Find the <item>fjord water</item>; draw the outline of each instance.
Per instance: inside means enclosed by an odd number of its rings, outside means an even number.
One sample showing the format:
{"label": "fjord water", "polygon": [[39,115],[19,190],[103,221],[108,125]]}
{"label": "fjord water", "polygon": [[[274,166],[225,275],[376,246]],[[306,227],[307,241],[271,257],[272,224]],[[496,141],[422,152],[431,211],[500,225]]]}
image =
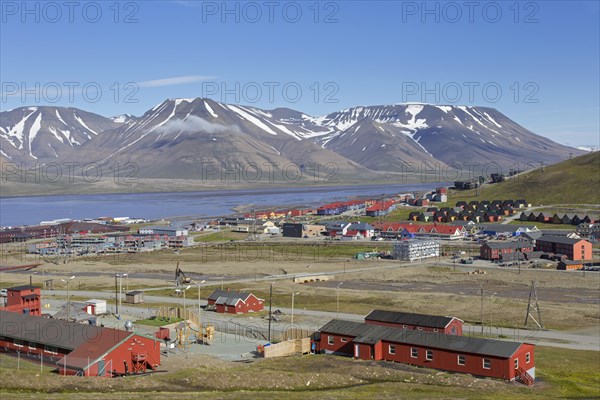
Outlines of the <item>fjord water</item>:
{"label": "fjord water", "polygon": [[433,189],[447,183],[421,183],[417,184],[336,186],[273,188],[238,190],[218,190],[191,192],[136,193],[120,194],[64,195],[0,198],[0,226],[36,225],[41,221],[61,218],[80,219],[106,216],[157,219],[173,217],[196,217],[221,216],[234,213],[236,207],[250,206],[258,210],[266,208],[284,208],[288,206],[317,206],[326,202],[346,200],[358,196],[371,196],[378,198],[383,194],[389,196],[396,193],[403,193]]}

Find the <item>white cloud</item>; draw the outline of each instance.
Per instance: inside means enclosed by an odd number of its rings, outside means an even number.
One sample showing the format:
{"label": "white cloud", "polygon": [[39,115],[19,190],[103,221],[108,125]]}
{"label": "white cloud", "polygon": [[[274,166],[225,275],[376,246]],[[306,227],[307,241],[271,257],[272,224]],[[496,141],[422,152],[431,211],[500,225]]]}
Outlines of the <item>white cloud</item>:
{"label": "white cloud", "polygon": [[166,78],[153,80],[143,81],[137,83],[139,87],[159,87],[177,85],[190,83],[214,79],[215,77],[208,76],[192,75],[184,76]]}
{"label": "white cloud", "polygon": [[199,132],[213,134],[228,131],[241,132],[237,126],[227,126],[210,122],[193,115],[191,115],[184,119],[176,119],[168,121],[167,123],[155,130],[160,133],[195,133]]}

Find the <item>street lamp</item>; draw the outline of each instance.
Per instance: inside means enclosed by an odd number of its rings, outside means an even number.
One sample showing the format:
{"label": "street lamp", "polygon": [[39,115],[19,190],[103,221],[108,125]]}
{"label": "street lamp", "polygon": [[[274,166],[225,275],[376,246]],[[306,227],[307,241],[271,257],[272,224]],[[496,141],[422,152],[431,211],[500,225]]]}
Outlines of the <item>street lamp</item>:
{"label": "street lamp", "polygon": [[116,314],[119,315],[119,310],[121,307],[121,301],[122,283],[122,279],[123,277],[127,277],[129,275],[126,273],[122,274],[115,274],[115,284],[117,280],[119,277],[118,292],[117,294],[117,290],[115,294],[117,296],[116,303]]}
{"label": "street lamp", "polygon": [[201,323],[201,285],[205,283],[207,281],[203,280],[200,282],[193,281],[198,287],[198,329],[200,330],[200,334],[202,338],[202,345],[204,341],[203,332],[203,331]]}
{"label": "street lamp", "polygon": [[291,323],[293,329],[294,319],[294,303],[295,295],[297,295],[301,292],[297,291],[299,292],[292,292],[292,299],[291,316]]}
{"label": "street lamp", "polygon": [[62,282],[66,283],[67,289],[67,319],[70,319],[70,314],[69,291],[69,282],[75,278],[75,276],[73,276],[68,279],[68,280],[61,279]]}
{"label": "street lamp", "polygon": [[340,319],[339,318],[339,288],[343,283],[344,282],[340,282],[336,287],[336,318]]}
{"label": "street lamp", "polygon": [[186,300],[185,293],[189,288],[190,290],[191,285],[189,285],[184,289],[177,289],[176,292],[184,294],[183,295],[183,314],[184,320],[186,319],[185,316],[186,304]]}
{"label": "street lamp", "polygon": [[29,285],[32,286],[33,286],[32,281],[32,276],[35,274],[37,274],[37,271],[35,271],[31,273],[29,277]]}
{"label": "street lamp", "polygon": [[490,334],[491,336],[492,326],[492,303],[494,299],[494,296],[498,294],[498,293],[495,292],[491,294],[490,299],[489,315],[490,325]]}

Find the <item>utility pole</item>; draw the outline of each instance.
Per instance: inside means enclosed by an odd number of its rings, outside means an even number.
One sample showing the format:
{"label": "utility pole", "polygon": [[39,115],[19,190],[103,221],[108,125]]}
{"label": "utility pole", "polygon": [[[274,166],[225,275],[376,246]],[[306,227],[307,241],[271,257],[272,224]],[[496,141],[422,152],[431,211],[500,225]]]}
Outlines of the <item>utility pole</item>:
{"label": "utility pole", "polygon": [[271,333],[272,313],[272,291],[273,285],[271,282],[270,286],[269,299],[269,310],[268,329],[268,341],[270,344],[271,340]]}
{"label": "utility pole", "polygon": [[294,303],[295,295],[299,294],[301,292],[292,292],[292,300],[291,317],[291,322],[292,328],[293,330],[294,318]]}
{"label": "utility pole", "polygon": [[115,275],[115,299],[116,315],[119,315],[119,311],[118,302],[119,299],[118,294],[118,278],[116,273]]}
{"label": "utility pole", "polygon": [[337,285],[336,290],[336,319],[339,319],[339,289],[343,282],[341,282]]}
{"label": "utility pole", "polygon": [[67,293],[67,301],[66,305],[67,309],[67,319],[71,318],[70,317],[70,312],[69,285],[70,281],[74,279],[75,277],[74,275],[67,280],[61,279],[62,282],[66,283]]}
{"label": "utility pole", "polygon": [[483,287],[482,285],[480,286],[481,302],[480,310],[481,316],[481,333],[483,336],[484,330],[484,325],[483,306]]}
{"label": "utility pole", "polygon": [[[525,320],[525,327],[527,327],[528,321],[530,317],[538,327],[543,329],[543,325],[541,317],[541,311],[538,302],[537,294],[536,285],[535,281],[531,281],[531,286],[528,303],[527,312]],[[535,320],[535,319],[531,314],[532,311],[537,311],[539,321]],[[535,303],[532,305],[532,297]]]}
{"label": "utility pole", "polygon": [[116,289],[116,295],[117,299],[116,300],[117,306],[116,311],[117,309],[117,315],[119,315],[119,310],[121,307],[121,299],[122,283],[122,279],[123,277],[127,277],[129,275],[126,273],[124,274],[115,274],[116,284],[117,282],[117,278],[119,278],[118,281],[118,292]]}

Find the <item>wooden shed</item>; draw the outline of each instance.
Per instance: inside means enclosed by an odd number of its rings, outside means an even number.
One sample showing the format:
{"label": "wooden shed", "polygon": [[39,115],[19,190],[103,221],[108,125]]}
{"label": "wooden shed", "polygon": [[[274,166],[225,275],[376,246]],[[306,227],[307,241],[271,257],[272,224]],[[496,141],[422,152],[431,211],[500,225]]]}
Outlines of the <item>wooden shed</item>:
{"label": "wooden shed", "polygon": [[144,292],[142,291],[133,291],[126,293],[126,303],[135,304],[143,303],[144,301],[144,296],[143,298]]}

